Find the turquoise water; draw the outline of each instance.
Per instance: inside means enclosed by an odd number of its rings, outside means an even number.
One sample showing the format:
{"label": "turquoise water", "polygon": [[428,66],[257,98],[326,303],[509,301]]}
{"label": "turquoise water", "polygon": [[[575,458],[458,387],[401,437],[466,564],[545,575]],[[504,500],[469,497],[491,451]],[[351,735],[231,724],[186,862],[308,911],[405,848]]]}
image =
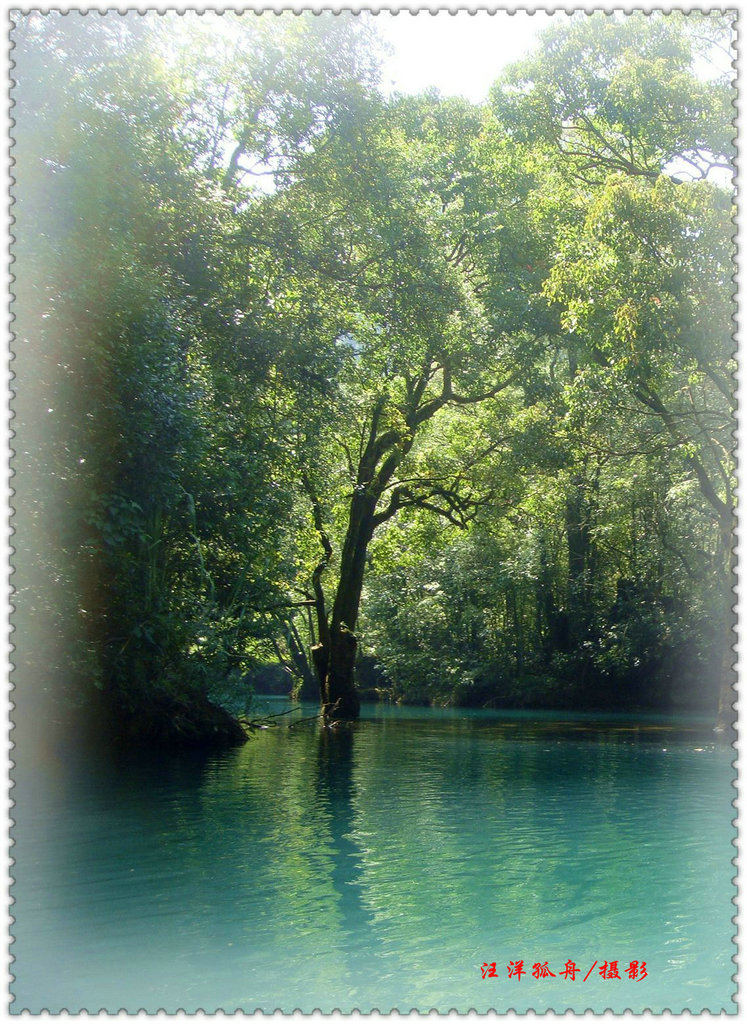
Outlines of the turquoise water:
{"label": "turquoise water", "polygon": [[[175,759],[128,756],[76,765],[51,752],[35,775],[21,770],[17,785],[13,1011],[178,1010],[430,1010],[651,1010],[733,1012],[732,751],[714,746],[709,728],[654,719],[498,713],[364,707],[361,723],[329,733],[313,722],[261,732],[241,749],[218,755]],[[648,977],[633,982],[625,971],[631,961],[646,961]],[[620,980],[599,977],[602,962],[619,963]],[[533,978],[532,964],[546,962],[557,977]],[[569,959],[581,969],[574,982],[559,975]],[[506,965],[523,959],[526,974],[508,979]],[[499,977],[482,979],[481,964],[494,962]]]}

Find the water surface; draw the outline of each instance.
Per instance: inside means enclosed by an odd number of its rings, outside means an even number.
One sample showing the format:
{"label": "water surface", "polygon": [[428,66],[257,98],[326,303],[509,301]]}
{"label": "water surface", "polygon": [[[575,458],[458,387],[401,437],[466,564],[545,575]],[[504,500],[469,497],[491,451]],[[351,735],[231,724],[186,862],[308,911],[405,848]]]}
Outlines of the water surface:
{"label": "water surface", "polygon": [[[244,748],[213,756],[165,758],[125,755],[81,765],[52,752],[37,772],[19,770],[16,819],[14,1010],[250,1010],[494,1009],[733,1011],[732,751],[715,746],[707,726],[656,718],[445,711],[365,706],[361,723],[331,732],[312,722],[256,734]],[[646,961],[648,977],[633,982],[624,971],[632,960]],[[619,962],[620,980],[599,977],[599,965]],[[532,978],[532,964],[546,961],[556,977]],[[508,979],[506,965],[523,959],[526,975]],[[575,981],[558,976],[569,959],[581,969]],[[481,964],[494,962],[499,976],[482,980]]]}

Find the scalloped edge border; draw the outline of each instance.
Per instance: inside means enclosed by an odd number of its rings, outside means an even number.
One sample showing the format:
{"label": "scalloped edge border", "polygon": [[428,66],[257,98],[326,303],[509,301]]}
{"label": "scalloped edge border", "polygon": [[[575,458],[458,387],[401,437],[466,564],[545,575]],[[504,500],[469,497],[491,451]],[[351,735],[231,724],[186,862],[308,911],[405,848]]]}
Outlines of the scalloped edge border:
{"label": "scalloped edge border", "polygon": [[[13,289],[13,213],[15,180],[13,176],[13,97],[12,59],[14,15],[36,12],[46,14],[52,12],[87,14],[143,14],[155,12],[161,15],[172,13],[240,12],[254,15],[311,12],[388,13],[392,15],[432,15],[448,13],[453,16],[484,12],[491,14],[498,12],[535,14],[612,12],[714,12],[733,14],[735,59],[732,63],[735,70],[733,106],[735,110],[734,125],[738,148],[736,184],[737,210],[734,236],[734,352],[738,362],[735,382],[738,404],[734,432],[737,442],[737,507],[733,540],[736,551],[736,562],[732,589],[735,599],[732,651],[734,655],[732,688],[735,700],[732,706],[736,711],[737,738],[734,742],[735,798],[732,804],[736,813],[733,823],[737,826],[734,863],[736,871],[734,881],[737,894],[732,900],[736,909],[734,934],[735,992],[733,996],[737,1014],[742,1012],[740,977],[742,955],[739,924],[742,895],[739,885],[742,865],[741,834],[739,827],[741,816],[740,767],[742,756],[741,704],[739,682],[739,667],[743,662],[743,633],[739,626],[743,620],[739,613],[744,606],[747,588],[739,571],[742,542],[742,518],[739,511],[743,488],[740,460],[745,434],[741,397],[746,378],[745,359],[740,343],[743,315],[741,297],[744,293],[744,269],[741,242],[746,223],[741,201],[743,194],[742,186],[745,106],[742,94],[740,70],[742,62],[742,0],[730,3],[679,3],[667,0],[651,3],[626,3],[585,0],[575,3],[500,4],[486,3],[326,3],[313,0],[304,3],[282,0],[237,4],[209,3],[205,4],[142,2],[123,4],[99,3],[80,4],[63,2],[56,4],[11,5],[5,0],[0,0],[0,7],[7,16],[6,42],[7,76],[6,139],[8,158],[6,164],[8,202],[7,207],[6,319],[7,329],[6,386],[6,465],[5,488],[7,514],[1,543],[5,554],[6,578],[6,630],[3,648],[8,680],[4,695],[6,714],[5,744],[8,785],[6,795],[7,821],[12,828],[13,748],[12,656],[14,627],[9,619],[12,611],[13,505],[13,400]],[[462,1013],[453,1008],[424,1010],[414,1008],[407,1014],[395,1009],[347,1013],[336,1009],[326,1014],[316,1009],[307,1013],[299,1009],[266,1011],[258,1008],[254,1010],[219,1010],[214,1014],[200,1011],[200,1015],[235,1016],[262,1018],[272,1016],[320,1019],[324,1017],[362,1019],[414,1017],[504,1018],[525,1017],[616,1017],[620,1016],[651,1017],[691,1017],[697,1015],[689,1010],[677,1015],[668,1011],[658,1014],[647,1009],[640,1011],[629,1009],[619,1014],[608,1009],[596,1011],[551,1010],[539,1013],[532,1010],[520,1013],[512,1010],[506,1015],[493,1010],[484,1015],[473,1009]],[[96,1016],[137,1016],[178,1017],[198,1016],[181,1010],[171,1013],[161,1009],[149,1011],[142,1008],[136,1011],[97,1011]],[[6,861],[8,868],[8,883],[6,901],[8,925],[12,920],[12,838],[9,839]],[[6,946],[6,999],[10,999],[8,986],[12,978],[12,938]],[[94,1011],[64,1012],[65,1016],[78,1019],[91,1017]],[[22,1010],[22,1016],[57,1016],[45,1010],[38,1013]],[[704,1010],[698,1016],[725,1016],[727,1011],[717,1014]],[[12,1011],[7,1001],[2,1013],[8,1017]]]}

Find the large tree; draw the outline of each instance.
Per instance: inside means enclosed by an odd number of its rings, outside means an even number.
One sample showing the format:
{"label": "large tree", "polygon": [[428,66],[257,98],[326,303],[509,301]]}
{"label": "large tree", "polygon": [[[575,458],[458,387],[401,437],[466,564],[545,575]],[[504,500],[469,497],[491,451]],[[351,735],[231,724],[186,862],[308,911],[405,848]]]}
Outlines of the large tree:
{"label": "large tree", "polygon": [[[285,300],[292,280],[297,295],[316,294],[317,325],[311,325],[320,366],[336,361],[333,378],[319,386],[316,406],[307,406],[297,430],[302,484],[321,546],[320,557],[311,574],[310,597],[316,611],[317,639],[314,656],[325,712],[330,717],[356,718],[360,706],[353,679],[357,627],[369,546],[376,530],[406,508],[417,507],[464,526],[490,491],[471,472],[499,442],[494,429],[471,413],[517,383],[534,350],[539,327],[516,321],[512,295],[503,305],[486,301],[491,286],[488,260],[515,229],[526,190],[511,166],[487,177],[479,163],[486,130],[482,112],[465,103],[431,98],[385,103],[374,98],[309,157],[299,161],[287,186],[268,202],[281,227],[272,236],[286,243]],[[438,451],[441,430],[463,431],[461,458],[448,457]],[[502,259],[516,271],[519,261],[506,241]]]}

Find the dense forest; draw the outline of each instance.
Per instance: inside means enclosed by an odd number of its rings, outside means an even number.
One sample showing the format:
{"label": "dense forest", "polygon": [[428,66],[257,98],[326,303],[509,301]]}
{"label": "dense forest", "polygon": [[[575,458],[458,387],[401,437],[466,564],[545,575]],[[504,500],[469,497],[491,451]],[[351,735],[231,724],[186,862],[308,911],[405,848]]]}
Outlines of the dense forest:
{"label": "dense forest", "polygon": [[320,702],[327,720],[357,718],[361,699],[496,708],[697,711],[726,722],[731,706],[734,353],[731,23],[725,14],[576,15],[550,27],[534,53],[500,74],[483,105],[437,94],[389,95],[380,87],[376,19],[352,15],[127,17],[35,12],[15,18],[14,40],[14,636],[17,721],[87,722],[148,741],[243,741],[254,694],[273,690]]}

